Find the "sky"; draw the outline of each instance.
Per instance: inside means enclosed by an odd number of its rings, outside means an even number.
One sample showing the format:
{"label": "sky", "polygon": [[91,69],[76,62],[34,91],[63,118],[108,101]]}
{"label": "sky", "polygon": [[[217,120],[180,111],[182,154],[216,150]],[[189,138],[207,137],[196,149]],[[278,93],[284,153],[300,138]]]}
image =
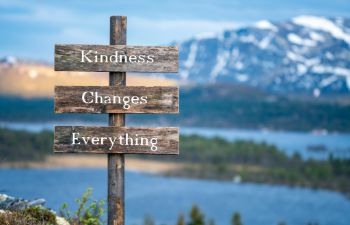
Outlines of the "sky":
{"label": "sky", "polygon": [[127,43],[131,45],[166,45],[174,41],[184,40],[199,34],[216,33],[226,29],[232,29],[251,24],[259,20],[282,21],[300,15],[335,16],[341,16],[350,17],[350,0],[292,0],[288,1],[280,0],[189,0],[113,0],[97,0],[93,1],[87,0],[21,0],[0,0],[0,25],[1,29],[0,42],[0,57],[9,55],[27,59],[41,60],[48,62],[53,62],[55,44],[109,44],[109,16],[114,15],[122,15],[127,16]]}

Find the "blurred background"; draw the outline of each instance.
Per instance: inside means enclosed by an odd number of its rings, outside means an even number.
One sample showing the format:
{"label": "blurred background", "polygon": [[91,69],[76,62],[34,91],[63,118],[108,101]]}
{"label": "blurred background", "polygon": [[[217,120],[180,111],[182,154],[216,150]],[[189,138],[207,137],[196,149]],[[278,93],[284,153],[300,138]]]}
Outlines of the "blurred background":
{"label": "blurred background", "polygon": [[181,131],[180,156],[127,156],[126,189],[126,224],[186,224],[199,215],[206,224],[263,225],[284,224],[350,225],[350,13],[350,3],[345,0],[326,1],[322,0],[284,1],[271,0],[161,1],[130,0],[126,1],[32,1],[0,0],[0,193],[26,199],[45,198],[47,207],[57,211],[65,201],[74,209],[74,200],[91,186],[97,199],[106,199],[107,185],[106,156],[86,155],[52,155],[53,125],[107,125],[107,115],[71,114],[54,114],[53,89],[55,85],[108,85],[108,73],[53,72],[54,44],[109,44],[109,17],[113,15],[127,15],[127,42],[131,45],[175,45],[179,47],[179,74],[127,74],[127,86],[180,85],[180,115],[127,115],[127,125],[132,126],[179,126]]}

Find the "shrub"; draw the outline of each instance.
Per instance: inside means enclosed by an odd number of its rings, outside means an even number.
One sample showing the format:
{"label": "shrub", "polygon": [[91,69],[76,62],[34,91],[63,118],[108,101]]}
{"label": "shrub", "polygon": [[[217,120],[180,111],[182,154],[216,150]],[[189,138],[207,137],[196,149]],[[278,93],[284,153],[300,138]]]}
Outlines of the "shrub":
{"label": "shrub", "polygon": [[0,224],[3,225],[57,225],[56,220],[56,216],[51,212],[49,210],[38,207],[31,207],[24,210],[17,211],[11,212],[0,213]]}
{"label": "shrub", "polygon": [[45,224],[47,225],[49,224],[56,225],[56,215],[53,214],[50,210],[39,207],[31,207],[24,210],[23,211],[24,214],[29,216],[33,218],[36,222],[45,221]]}
{"label": "shrub", "polygon": [[77,211],[73,213],[70,211],[68,206],[66,203],[61,207],[60,212],[60,216],[66,218],[71,225],[103,225],[104,223],[105,222],[101,219],[105,211],[104,208],[105,203],[104,200],[96,201],[98,200],[92,199],[92,189],[88,188],[86,192],[84,193],[80,199],[76,199],[75,202],[77,203],[78,207]]}

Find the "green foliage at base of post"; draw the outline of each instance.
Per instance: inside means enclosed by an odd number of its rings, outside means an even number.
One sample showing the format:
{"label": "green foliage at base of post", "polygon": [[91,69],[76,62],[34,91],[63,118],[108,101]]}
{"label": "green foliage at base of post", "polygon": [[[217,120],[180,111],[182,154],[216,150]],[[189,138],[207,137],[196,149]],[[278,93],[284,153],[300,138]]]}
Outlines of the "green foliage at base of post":
{"label": "green foliage at base of post", "polygon": [[104,207],[105,203],[104,199],[99,201],[92,198],[92,190],[90,187],[82,196],[81,198],[75,200],[78,206],[78,208],[76,212],[70,212],[69,207],[66,203],[61,207],[60,211],[60,215],[68,220],[68,222],[72,225],[103,225],[105,221],[102,220],[102,217],[105,212]]}

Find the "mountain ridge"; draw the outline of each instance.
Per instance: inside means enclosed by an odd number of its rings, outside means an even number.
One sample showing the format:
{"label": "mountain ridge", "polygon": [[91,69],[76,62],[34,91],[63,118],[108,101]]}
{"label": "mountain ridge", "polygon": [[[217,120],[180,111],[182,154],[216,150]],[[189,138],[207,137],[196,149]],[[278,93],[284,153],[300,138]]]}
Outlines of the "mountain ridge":
{"label": "mountain ridge", "polygon": [[[169,75],[163,77],[172,79],[171,84],[175,84],[174,79],[180,80],[180,84],[230,83],[243,85],[283,94],[304,94],[316,97],[325,96],[343,95],[350,96],[350,18],[337,17],[307,16],[303,15],[284,21],[272,21],[262,20],[248,26],[227,30],[220,33],[199,34],[192,38],[172,43],[179,46],[179,76]],[[24,72],[18,81],[23,81],[23,86],[18,86],[20,82],[13,82],[16,79],[6,75],[10,68],[25,67],[37,67],[39,71],[42,66],[50,68],[50,64],[18,59],[10,56],[0,60],[0,80],[2,84],[0,88],[0,94],[21,94],[14,90],[23,87],[26,91],[29,86],[35,86],[30,90],[39,90],[47,87],[44,81],[40,87],[37,77],[48,79],[41,74],[51,74],[51,69],[45,70],[49,72],[38,73],[35,69],[30,69]],[[101,80],[92,73],[87,77],[92,77],[93,84],[100,84]],[[82,73],[67,72],[69,79]],[[53,95],[51,91],[45,91],[41,96]],[[73,83],[85,85],[87,83],[78,81]],[[147,82],[147,78],[145,78],[142,84]],[[103,84],[107,83],[105,76]],[[66,83],[62,81],[56,84]]]}
{"label": "mountain ridge", "polygon": [[180,42],[175,42],[179,47],[179,73],[182,83],[228,82],[239,83],[277,92],[303,92],[312,94],[316,97],[326,93],[346,94],[350,93],[350,19],[341,17],[330,18],[318,16],[307,16],[303,15],[281,22],[260,21],[250,26],[242,27],[237,29],[227,30],[215,35],[202,35]]}

